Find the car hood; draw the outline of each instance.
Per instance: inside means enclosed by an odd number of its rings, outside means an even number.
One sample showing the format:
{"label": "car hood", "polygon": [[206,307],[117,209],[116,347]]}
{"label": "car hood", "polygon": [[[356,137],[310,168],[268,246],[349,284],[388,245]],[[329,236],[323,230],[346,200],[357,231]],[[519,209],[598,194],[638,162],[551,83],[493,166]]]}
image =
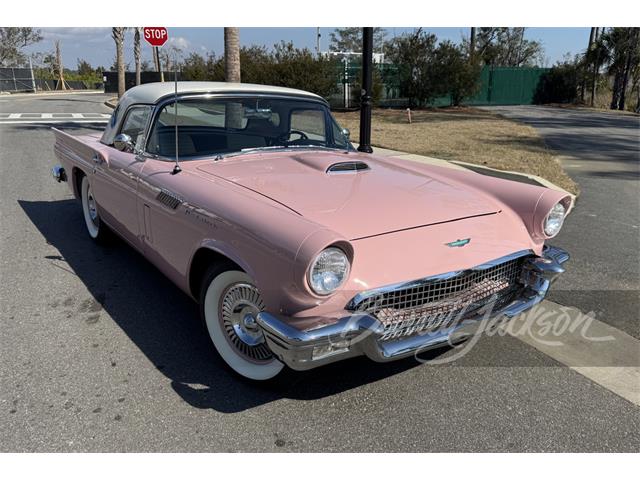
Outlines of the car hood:
{"label": "car hood", "polygon": [[[198,170],[242,186],[269,198],[309,219],[353,240],[408,229],[494,213],[500,210],[496,201],[476,190],[395,165],[371,155],[355,153],[306,151],[286,152],[279,151],[259,154],[246,154],[200,165]],[[342,162],[365,162],[369,168],[355,172],[326,172],[331,166]]]}

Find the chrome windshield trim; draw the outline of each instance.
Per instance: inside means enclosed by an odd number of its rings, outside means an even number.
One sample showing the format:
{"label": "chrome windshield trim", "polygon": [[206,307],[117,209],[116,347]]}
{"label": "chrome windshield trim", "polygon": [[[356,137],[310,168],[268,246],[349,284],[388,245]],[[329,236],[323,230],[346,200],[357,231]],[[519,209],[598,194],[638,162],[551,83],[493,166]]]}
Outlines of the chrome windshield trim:
{"label": "chrome windshield trim", "polygon": [[[329,110],[329,105],[326,100],[309,96],[292,94],[273,94],[246,92],[236,93],[227,92],[223,93],[183,93],[177,95],[177,101],[193,99],[202,99],[241,98],[246,97],[253,98],[258,97],[272,99],[278,99],[309,102],[321,105]],[[152,128],[163,107],[174,102],[176,98],[175,94],[168,94],[158,100],[153,109],[150,116],[150,120],[145,131],[145,141],[142,151],[148,155],[156,155],[148,151],[148,145]],[[210,157],[215,157],[216,154],[196,157],[185,157],[185,160],[195,160]],[[175,161],[175,159],[171,159],[157,155],[156,158],[160,160]]]}
{"label": "chrome windshield trim", "polygon": [[347,310],[355,310],[357,305],[363,301],[371,297],[397,290],[401,290],[419,286],[427,283],[445,280],[460,276],[473,271],[479,271],[491,268],[503,263],[519,258],[535,254],[532,250],[526,249],[515,252],[473,267],[472,268],[438,274],[414,280],[392,284],[358,293],[349,302],[345,308]]}

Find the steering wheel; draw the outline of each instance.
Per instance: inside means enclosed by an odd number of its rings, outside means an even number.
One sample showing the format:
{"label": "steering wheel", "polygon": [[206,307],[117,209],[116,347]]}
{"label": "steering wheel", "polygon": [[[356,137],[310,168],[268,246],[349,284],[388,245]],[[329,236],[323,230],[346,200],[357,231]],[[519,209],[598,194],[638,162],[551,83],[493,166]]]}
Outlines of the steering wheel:
{"label": "steering wheel", "polygon": [[[306,133],[302,131],[293,129],[288,132],[283,133],[283,134],[278,137],[278,140],[287,144],[302,140],[308,140],[308,137]],[[295,140],[289,140],[289,139],[292,134],[300,135],[298,136],[301,137]]]}

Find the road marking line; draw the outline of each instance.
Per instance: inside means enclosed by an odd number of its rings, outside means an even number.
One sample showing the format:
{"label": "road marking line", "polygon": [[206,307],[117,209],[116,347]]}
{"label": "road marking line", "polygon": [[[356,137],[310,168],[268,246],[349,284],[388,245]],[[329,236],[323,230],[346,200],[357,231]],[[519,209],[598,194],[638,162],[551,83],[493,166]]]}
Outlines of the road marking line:
{"label": "road marking line", "polygon": [[14,113],[10,114],[8,118],[11,119],[16,119],[20,118],[22,114],[17,113]]}
{"label": "road marking line", "polygon": [[[610,391],[626,399],[636,405],[640,406],[640,341],[620,330],[594,318],[573,307],[566,307],[549,301],[545,301],[528,312],[513,319],[505,328],[510,334]],[[527,324],[535,318],[542,319],[543,315],[545,320],[538,323],[532,328],[527,328]],[[545,335],[535,335],[536,331],[543,332],[546,327]]]}
{"label": "road marking line", "polygon": [[102,119],[98,118],[90,120],[88,119],[80,120],[76,120],[69,118],[71,119],[54,119],[48,120],[36,119],[26,120],[4,121],[0,118],[0,125],[13,124],[50,124],[69,123],[78,124],[82,123],[95,124],[101,124],[108,123],[108,119]]}
{"label": "road marking line", "polygon": [[79,113],[72,113],[72,118],[84,118],[84,115]]}
{"label": "road marking line", "polygon": [[42,113],[41,116],[42,119],[49,119],[53,118],[53,114],[51,113]]}

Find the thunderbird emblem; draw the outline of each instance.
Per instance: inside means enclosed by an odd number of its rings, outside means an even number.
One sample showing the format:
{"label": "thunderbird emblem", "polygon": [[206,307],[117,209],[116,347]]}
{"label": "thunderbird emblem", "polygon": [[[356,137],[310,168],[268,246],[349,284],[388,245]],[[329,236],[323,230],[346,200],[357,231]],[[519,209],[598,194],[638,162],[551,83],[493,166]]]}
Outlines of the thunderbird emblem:
{"label": "thunderbird emblem", "polygon": [[470,243],[471,238],[466,238],[468,239],[459,239],[448,243],[444,244],[449,247],[462,247]]}

